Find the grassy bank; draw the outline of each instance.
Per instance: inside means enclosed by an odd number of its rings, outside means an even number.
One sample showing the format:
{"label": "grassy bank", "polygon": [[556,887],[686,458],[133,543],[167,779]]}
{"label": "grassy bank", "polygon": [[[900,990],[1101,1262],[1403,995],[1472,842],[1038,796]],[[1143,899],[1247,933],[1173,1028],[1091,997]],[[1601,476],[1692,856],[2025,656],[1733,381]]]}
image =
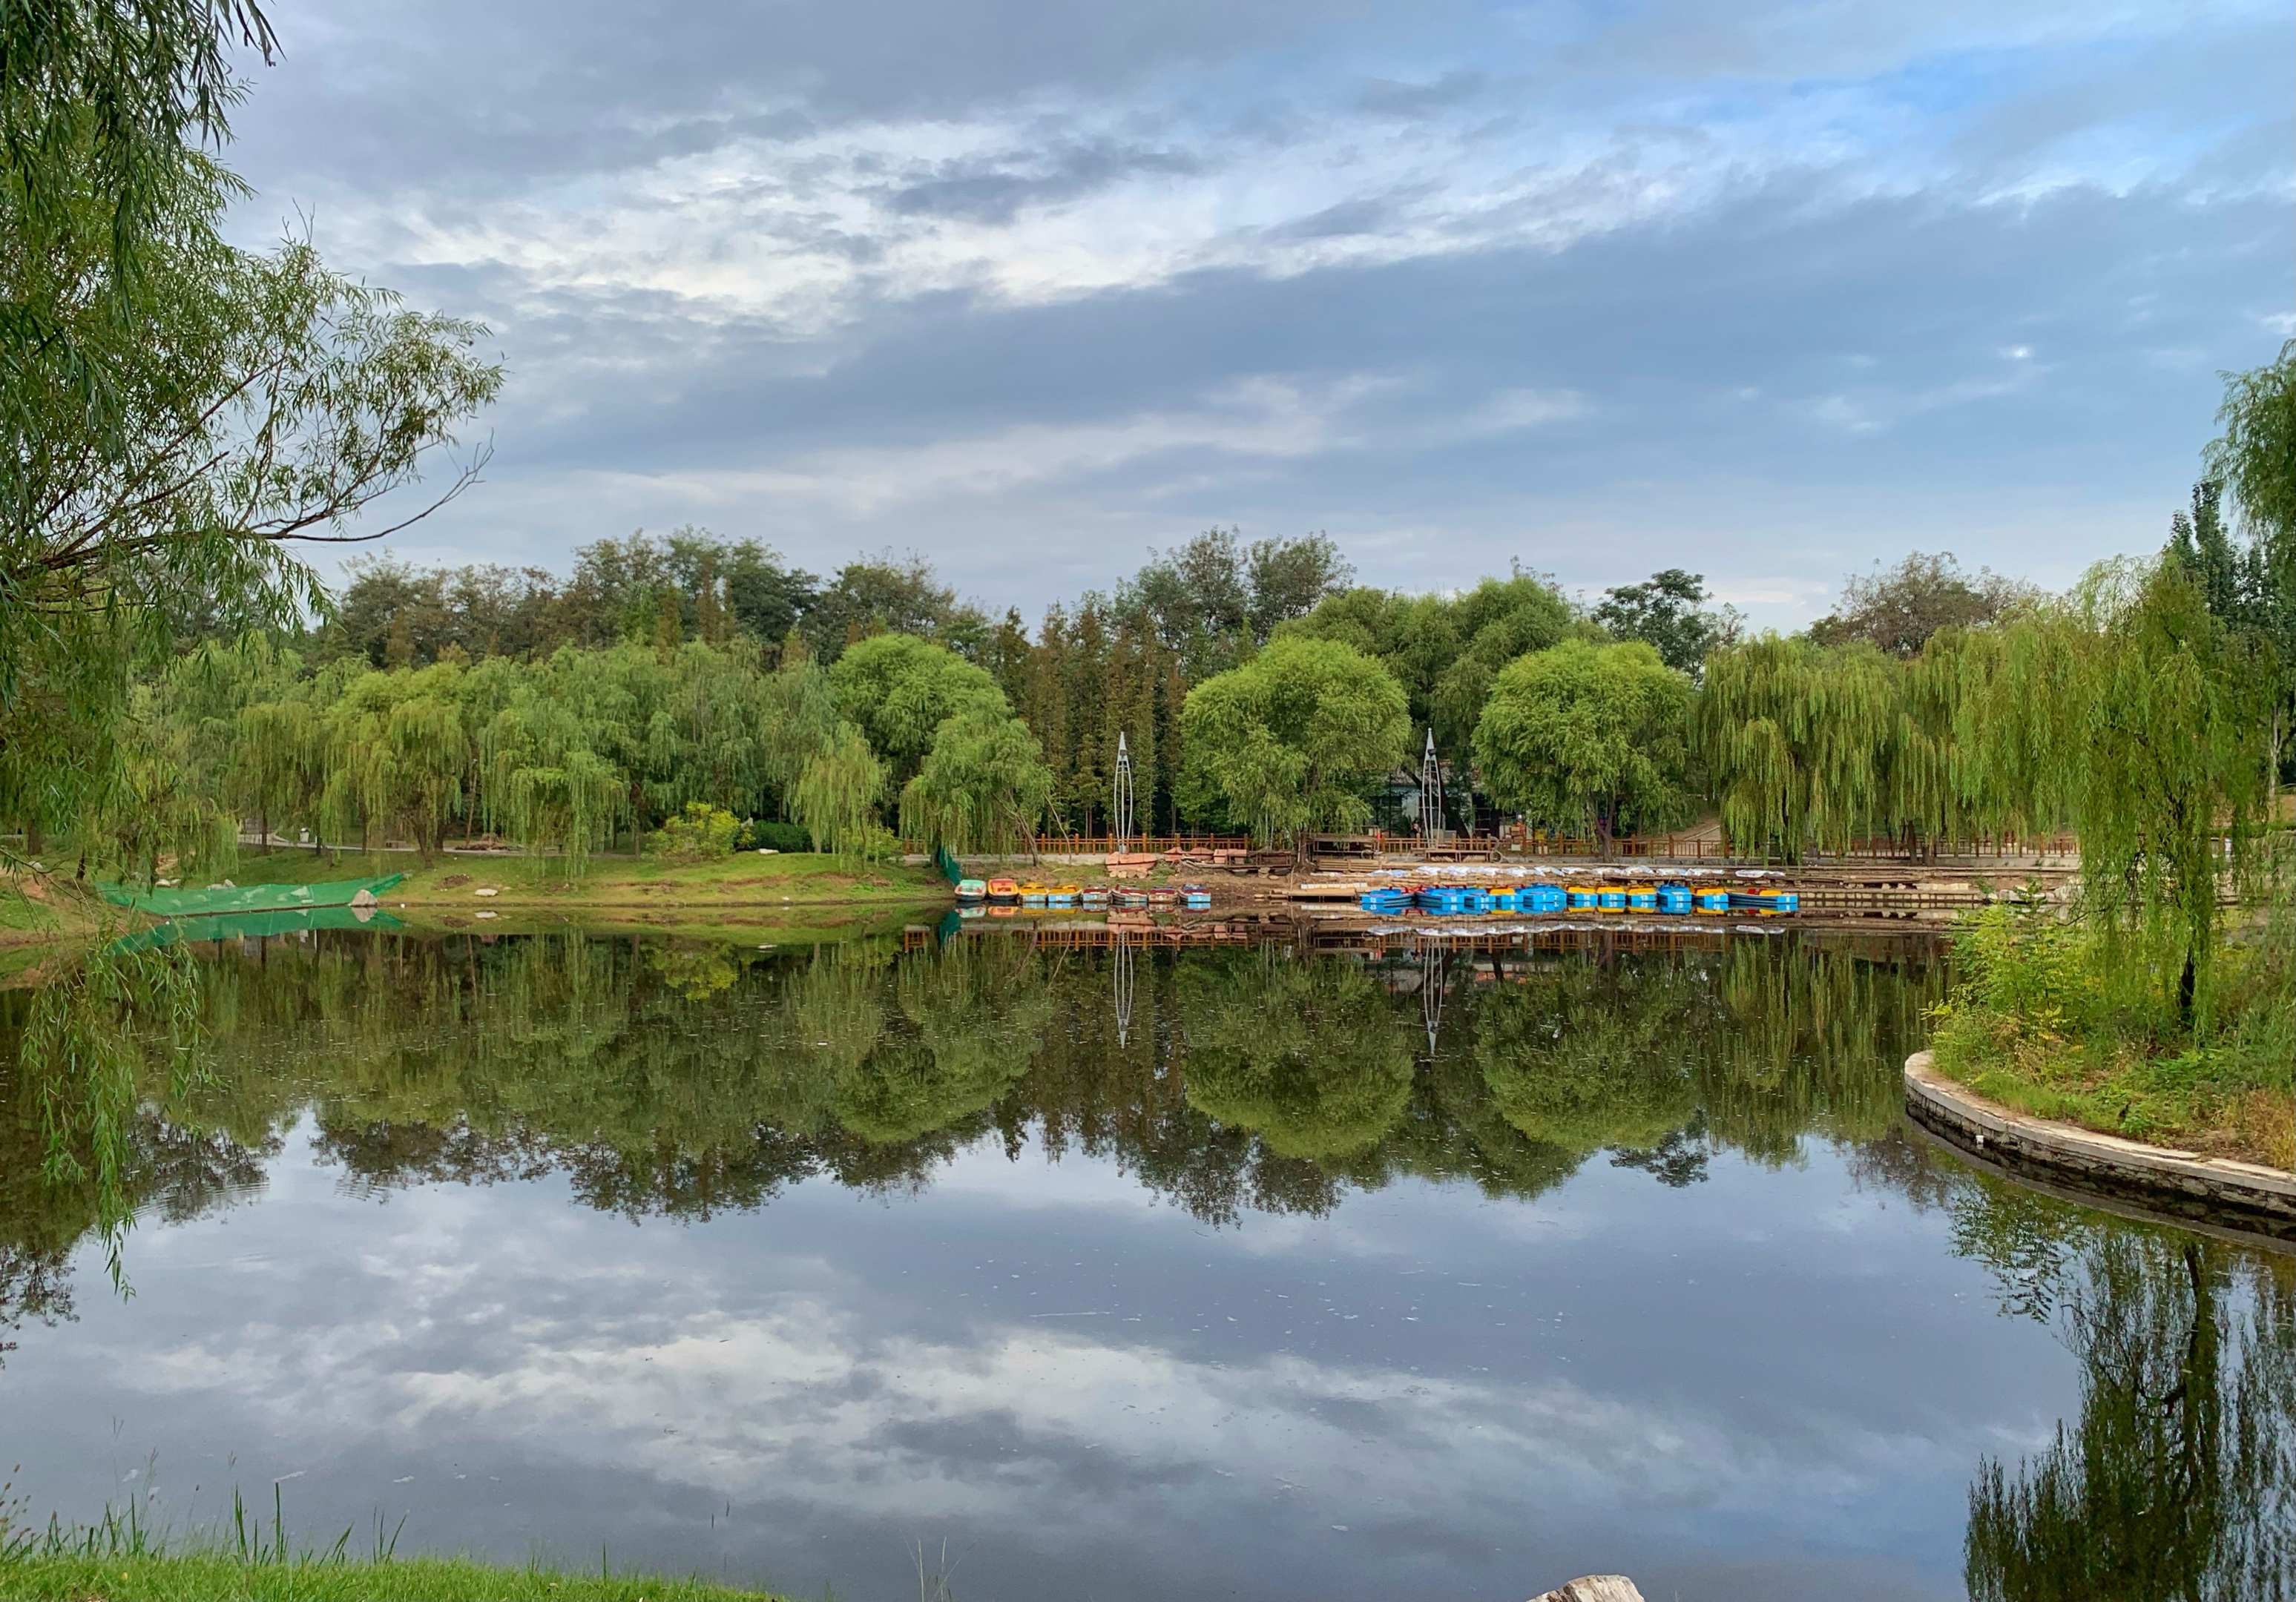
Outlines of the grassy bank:
{"label": "grassy bank", "polygon": [[544,1567],[500,1567],[463,1558],[419,1557],[378,1561],[317,1556],[251,1560],[221,1551],[210,1553],[34,1556],[0,1559],[0,1595],[14,1602],[596,1602],[657,1599],[660,1602],[764,1602],[764,1593],[732,1590],[702,1581],[642,1575],[576,1574]]}
{"label": "grassy bank", "polygon": [[61,941],[86,937],[99,929],[103,909],[92,895],[66,880],[29,874],[0,876],[0,973],[37,960],[35,949]]}
{"label": "grassy bank", "polygon": [[[413,852],[319,853],[302,850],[244,851],[232,877],[236,884],[296,883],[406,874],[406,880],[385,895],[385,906],[413,922],[475,922],[480,911],[494,912],[506,930],[517,921],[578,922],[589,927],[627,924],[654,928],[707,928],[718,923],[800,922],[851,933],[846,926],[882,923],[889,913],[946,905],[952,898],[947,882],[932,869],[817,854],[744,854],[683,864],[663,857],[600,856],[591,859],[583,875],[570,878],[560,859],[450,853],[426,863]],[[826,918],[799,909],[837,909],[837,917]]]}
{"label": "grassy bank", "polygon": [[2165,942],[2128,933],[2112,939],[2079,919],[1998,905],[1965,917],[1956,928],[1958,985],[1939,1009],[1932,1048],[1935,1067],[1983,1095],[2026,1113],[2136,1140],[2296,1170],[2296,899],[2284,887],[2269,907],[2247,914],[2217,952],[2192,1017],[2184,1016],[2176,995],[2182,953]]}

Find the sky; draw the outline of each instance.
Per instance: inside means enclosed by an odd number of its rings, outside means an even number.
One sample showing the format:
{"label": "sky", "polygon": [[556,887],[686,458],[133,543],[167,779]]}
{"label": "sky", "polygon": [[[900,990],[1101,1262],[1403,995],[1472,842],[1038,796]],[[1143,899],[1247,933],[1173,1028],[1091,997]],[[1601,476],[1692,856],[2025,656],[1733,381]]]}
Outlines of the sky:
{"label": "sky", "polygon": [[638,7],[592,0],[315,0],[274,10],[284,52],[251,78],[231,160],[258,189],[234,225],[247,243],[306,229],[337,268],[486,326],[509,381],[468,438],[492,444],[483,483],[393,544],[415,561],[567,565],[588,541],[695,523],[825,574],[860,552],[922,553],[965,595],[1035,614],[1213,526],[1253,538],[1329,533],[1368,584],[1447,590],[1518,563],[1590,595],[1668,566],[1692,568],[1759,624],[1790,628],[1824,612],[1844,576],[1923,549],[2062,587],[2099,557],[2158,547],[2210,435],[2222,371],[2266,363],[2296,331],[2296,14],[2281,0],[2180,4],[2101,0],[1713,0],[1486,4],[1460,0],[857,0]]}

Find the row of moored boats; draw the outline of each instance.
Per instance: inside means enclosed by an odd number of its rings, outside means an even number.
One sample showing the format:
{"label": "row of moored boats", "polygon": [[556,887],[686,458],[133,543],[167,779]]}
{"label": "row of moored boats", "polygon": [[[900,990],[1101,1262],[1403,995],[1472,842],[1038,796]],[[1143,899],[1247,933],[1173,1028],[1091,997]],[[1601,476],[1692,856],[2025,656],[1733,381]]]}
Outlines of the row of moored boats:
{"label": "row of moored boats", "polygon": [[1160,908],[1200,911],[1211,908],[1210,889],[1198,885],[1144,887],[1138,889],[1069,884],[1051,885],[999,878],[984,880],[967,878],[958,884],[955,895],[960,903],[1016,906],[1051,909]]}
{"label": "row of moored boats", "polygon": [[1546,884],[1487,886],[1448,884],[1381,886],[1362,893],[1359,904],[1365,911],[1391,916],[1411,911],[1439,915],[1472,916],[1511,913],[1644,912],[1671,915],[1784,912],[1798,911],[1797,893],[1780,889],[1735,889],[1672,883],[1572,886]]}

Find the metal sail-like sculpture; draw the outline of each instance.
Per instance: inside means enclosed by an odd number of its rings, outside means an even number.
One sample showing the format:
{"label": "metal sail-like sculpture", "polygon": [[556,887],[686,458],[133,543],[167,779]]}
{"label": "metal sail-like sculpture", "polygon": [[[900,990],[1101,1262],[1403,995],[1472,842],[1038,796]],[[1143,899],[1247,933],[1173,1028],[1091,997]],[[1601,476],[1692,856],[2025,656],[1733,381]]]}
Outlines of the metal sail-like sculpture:
{"label": "metal sail-like sculpture", "polygon": [[1419,830],[1423,838],[1432,838],[1443,828],[1442,781],[1439,764],[1431,726],[1428,732],[1420,777],[1419,797]]}
{"label": "metal sail-like sculpture", "polygon": [[1111,819],[1119,850],[1128,849],[1135,822],[1135,789],[1133,766],[1125,734],[1120,731],[1114,772]]}

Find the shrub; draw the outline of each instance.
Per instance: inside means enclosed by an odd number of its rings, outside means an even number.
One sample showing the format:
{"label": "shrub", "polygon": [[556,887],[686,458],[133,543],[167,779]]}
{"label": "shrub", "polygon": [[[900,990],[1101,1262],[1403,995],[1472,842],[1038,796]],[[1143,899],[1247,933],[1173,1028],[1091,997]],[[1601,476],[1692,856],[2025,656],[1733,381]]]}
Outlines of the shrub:
{"label": "shrub", "polygon": [[701,862],[732,855],[742,826],[730,811],[698,801],[687,803],[681,815],[668,819],[652,838],[656,851],[680,862]]}
{"label": "shrub", "polygon": [[797,823],[775,820],[752,820],[743,825],[735,841],[736,850],[768,849],[786,853],[811,852],[814,848],[812,836],[804,827]]}

